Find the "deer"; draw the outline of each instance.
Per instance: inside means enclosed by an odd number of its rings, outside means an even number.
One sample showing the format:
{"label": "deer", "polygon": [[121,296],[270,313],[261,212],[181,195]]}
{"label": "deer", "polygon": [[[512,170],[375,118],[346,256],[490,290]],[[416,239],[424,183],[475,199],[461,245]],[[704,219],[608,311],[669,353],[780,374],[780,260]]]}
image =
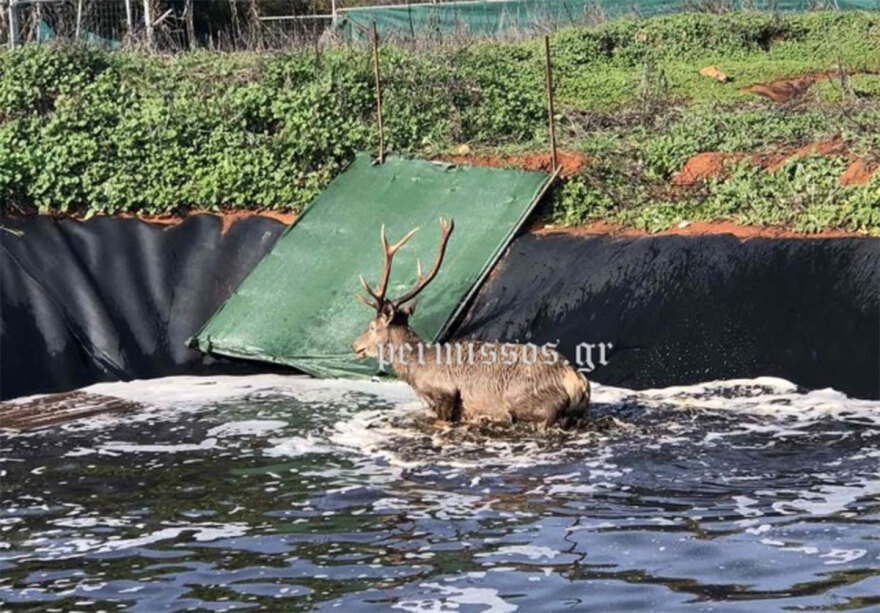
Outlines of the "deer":
{"label": "deer", "polygon": [[[416,285],[397,298],[391,299],[386,296],[394,256],[420,228],[414,228],[394,244],[389,244],[383,224],[380,233],[384,254],[384,265],[379,284],[374,289],[361,274],[360,281],[367,296],[357,293],[356,299],[376,312],[365,330],[351,345],[355,355],[360,359],[370,357],[389,362],[397,378],[407,383],[426,406],[435,413],[438,424],[529,423],[543,430],[555,425],[565,428],[581,425],[589,418],[590,384],[584,375],[573,367],[551,346],[538,347],[532,344],[507,343],[501,344],[478,341],[457,341],[441,344],[424,342],[408,325],[419,295],[437,277],[455,222],[440,218],[441,239],[434,263],[428,274],[424,275],[418,259]],[[394,359],[396,349],[400,351],[400,359]],[[499,360],[499,347],[504,358]],[[391,359],[387,360],[389,347]]]}

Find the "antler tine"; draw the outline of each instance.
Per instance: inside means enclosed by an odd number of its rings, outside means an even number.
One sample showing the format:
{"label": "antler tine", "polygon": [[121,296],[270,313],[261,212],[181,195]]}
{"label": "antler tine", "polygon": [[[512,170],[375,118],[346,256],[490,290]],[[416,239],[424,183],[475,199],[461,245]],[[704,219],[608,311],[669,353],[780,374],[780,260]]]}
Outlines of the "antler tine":
{"label": "antler tine", "polygon": [[389,245],[384,224],[382,224],[380,231],[380,236],[383,247],[384,255],[384,264],[381,279],[377,289],[375,290],[370,286],[361,274],[360,279],[361,283],[364,289],[375,301],[375,303],[370,302],[362,296],[358,295],[358,299],[362,302],[380,311],[386,302],[385,298],[394,254],[420,229],[418,227],[408,232],[403,238],[393,245]]}
{"label": "antler tine", "polygon": [[441,239],[436,258],[430,272],[427,276],[422,276],[420,261],[417,262],[417,272],[418,276],[416,286],[412,289],[398,298],[394,299],[390,301],[395,309],[416,297],[435,277],[438,272],[444,257],[449,238],[454,228],[454,221],[452,220],[447,224],[445,220],[441,218],[440,223],[442,231]]}
{"label": "antler tine", "polygon": [[373,309],[379,309],[379,306],[375,303],[369,300],[360,294],[355,294],[355,298],[362,303]]}
{"label": "antler tine", "polygon": [[376,292],[371,294],[382,306],[384,302],[391,270],[393,258],[394,254],[420,229],[417,227],[408,232],[403,238],[393,245],[389,246],[385,231],[385,227],[383,223],[381,230],[381,235],[383,246],[385,253],[385,262],[380,283]]}
{"label": "antler tine", "polygon": [[362,274],[359,277],[361,284],[363,288],[371,297],[377,301],[377,303],[381,303],[383,299],[378,293],[371,288]]}
{"label": "antler tine", "polygon": [[382,301],[374,290],[368,284],[363,275],[359,275],[359,279],[363,288],[376,302],[371,302],[359,294],[355,297],[365,304],[374,308],[379,309]]}

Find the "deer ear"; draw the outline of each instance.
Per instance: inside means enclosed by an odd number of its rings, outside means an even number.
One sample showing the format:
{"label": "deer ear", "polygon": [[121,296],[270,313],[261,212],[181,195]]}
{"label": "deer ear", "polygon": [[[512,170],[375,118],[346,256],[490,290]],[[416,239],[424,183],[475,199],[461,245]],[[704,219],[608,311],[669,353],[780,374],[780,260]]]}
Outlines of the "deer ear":
{"label": "deer ear", "polygon": [[417,305],[417,301],[413,301],[399,308],[399,312],[407,317],[412,315]]}
{"label": "deer ear", "polygon": [[390,324],[393,320],[395,316],[395,310],[393,305],[389,303],[384,304],[380,313],[379,314],[379,320],[380,318],[385,325]]}

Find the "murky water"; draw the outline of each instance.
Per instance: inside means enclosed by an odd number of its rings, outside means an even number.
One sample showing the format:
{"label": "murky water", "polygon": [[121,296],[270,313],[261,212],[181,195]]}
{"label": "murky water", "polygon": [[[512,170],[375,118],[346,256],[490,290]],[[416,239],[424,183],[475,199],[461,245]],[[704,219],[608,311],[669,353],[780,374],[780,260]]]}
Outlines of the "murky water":
{"label": "murky water", "polygon": [[594,415],[609,417],[604,429],[576,434],[438,429],[429,424],[406,386],[392,383],[343,384],[290,377],[186,378],[94,386],[89,390],[145,402],[150,407],[137,413],[88,419],[30,434],[1,436],[0,597],[5,609],[162,611],[260,608],[264,610],[437,611],[699,610],[736,611],[877,609],[880,595],[880,403],[852,400],[830,390],[805,393],[776,378],[640,392],[596,386]]}

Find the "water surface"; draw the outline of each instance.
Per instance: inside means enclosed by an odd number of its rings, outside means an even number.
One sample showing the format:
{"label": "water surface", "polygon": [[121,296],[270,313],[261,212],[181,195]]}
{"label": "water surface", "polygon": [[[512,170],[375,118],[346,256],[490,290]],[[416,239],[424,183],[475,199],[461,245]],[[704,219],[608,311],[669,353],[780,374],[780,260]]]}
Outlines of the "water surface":
{"label": "water surface", "polygon": [[343,383],[269,375],[252,377],[190,377],[92,386],[88,391],[135,400],[146,407],[134,413],[86,419],[32,433],[1,435],[0,599],[8,609],[173,611],[231,609],[373,611],[679,611],[866,610],[880,606],[880,403],[854,400],[831,390],[806,392],[783,380],[766,378],[640,392],[595,386],[594,416],[608,418],[602,430],[576,433],[434,428],[406,386],[394,383]]}

